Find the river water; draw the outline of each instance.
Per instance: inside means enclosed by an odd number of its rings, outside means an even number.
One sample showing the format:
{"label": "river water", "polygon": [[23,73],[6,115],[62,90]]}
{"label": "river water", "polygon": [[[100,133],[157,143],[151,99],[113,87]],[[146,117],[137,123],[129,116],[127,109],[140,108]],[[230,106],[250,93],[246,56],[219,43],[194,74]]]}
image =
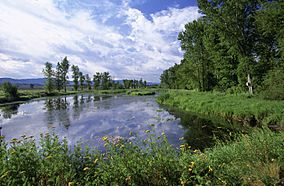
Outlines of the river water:
{"label": "river water", "polygon": [[[131,139],[135,138],[130,133],[135,134],[136,138],[143,139],[147,138],[146,130],[151,130],[155,135],[159,136],[164,132],[167,136],[170,143],[176,147],[185,142],[189,143],[192,147],[201,149],[214,145],[214,140],[216,136],[222,138],[234,130],[225,128],[213,121],[209,119],[201,118],[195,115],[174,110],[165,109],[157,104],[155,100],[156,96],[128,96],[124,95],[110,96],[99,96],[88,94],[81,95],[76,95],[42,99],[29,101],[22,104],[13,104],[0,107],[0,124],[2,127],[1,133],[7,141],[13,138],[20,138],[22,135],[33,136],[38,140],[41,133],[54,133],[61,138],[67,138],[69,145],[73,145],[80,141],[83,145],[95,147],[102,150],[104,142],[100,139],[104,136],[121,137],[127,139]],[[184,137],[185,141],[179,139]]]}

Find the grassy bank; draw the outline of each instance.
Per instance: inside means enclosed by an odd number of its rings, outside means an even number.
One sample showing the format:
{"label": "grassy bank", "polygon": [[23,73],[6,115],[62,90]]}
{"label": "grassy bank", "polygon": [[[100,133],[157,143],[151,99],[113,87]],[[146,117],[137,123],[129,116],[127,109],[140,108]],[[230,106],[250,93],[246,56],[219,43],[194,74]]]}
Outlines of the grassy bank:
{"label": "grassy bank", "polygon": [[59,96],[76,94],[85,93],[89,93],[98,95],[115,94],[125,94],[128,92],[134,92],[141,93],[141,95],[150,95],[150,92],[152,96],[153,94],[153,92],[157,89],[152,89],[148,88],[150,89],[135,89],[135,91],[128,89],[124,89],[104,90],[91,90],[77,91],[73,91],[69,90],[65,93],[66,92],[58,92],[56,91],[49,94],[47,93],[42,89],[38,89],[20,90],[18,92],[18,98],[10,99],[5,98],[5,96],[2,90],[0,90],[0,104],[4,104],[14,102],[18,102],[25,101],[37,98],[48,97]]}
{"label": "grassy bank", "polygon": [[155,90],[140,89],[142,90],[136,89],[138,90],[131,90],[127,91],[127,95],[136,96],[142,96],[151,95],[155,95]]}
{"label": "grassy bank", "polygon": [[10,148],[7,148],[7,144],[2,142],[0,148],[0,181],[1,185],[99,185],[194,185],[198,184],[221,185],[236,185],[240,184],[247,185],[278,184],[284,177],[284,140],[284,133],[274,133],[270,131],[263,131],[259,130],[247,135],[239,136],[237,141],[219,145],[202,153],[199,151],[193,151],[186,145],[181,145],[180,151],[173,148],[168,144],[165,134],[155,139],[148,130],[149,138],[143,141],[131,142],[104,137],[106,150],[105,152],[85,150],[83,152],[79,145],[72,150],[69,149],[66,141],[60,142],[57,137],[46,135],[42,137],[38,147],[33,139],[25,136],[20,140],[13,139],[10,143]]}
{"label": "grassy bank", "polygon": [[75,94],[78,93],[74,91],[60,92],[46,93],[44,90],[40,89],[31,89],[29,90],[19,90],[18,93],[18,97],[16,98],[11,99],[7,99],[2,91],[0,89],[0,104],[4,104],[8,103],[15,102],[25,101],[37,98],[46,97],[59,96]]}
{"label": "grassy bank", "polygon": [[252,125],[261,125],[270,126],[279,129],[284,129],[284,101],[277,101],[263,100],[255,97],[251,97],[247,95],[243,94],[239,95],[233,94],[211,93],[196,92],[183,90],[172,90],[161,93],[157,100],[159,103],[167,106],[176,107],[183,110],[207,115],[213,115],[220,116],[224,118],[238,121],[246,123]]}

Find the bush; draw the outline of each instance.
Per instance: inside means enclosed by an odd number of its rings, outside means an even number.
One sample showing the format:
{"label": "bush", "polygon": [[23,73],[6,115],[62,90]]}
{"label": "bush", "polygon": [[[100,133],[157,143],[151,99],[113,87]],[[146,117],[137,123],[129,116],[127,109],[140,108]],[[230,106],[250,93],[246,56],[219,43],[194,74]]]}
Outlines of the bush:
{"label": "bush", "polygon": [[207,150],[203,153],[198,150],[192,150],[188,145],[184,144],[180,145],[180,150],[176,149],[169,144],[165,135],[155,137],[147,129],[148,139],[141,141],[128,141],[123,139],[104,136],[105,146],[105,152],[84,150],[79,146],[70,149],[66,140],[60,141],[58,137],[47,134],[42,136],[38,144],[32,137],[22,136],[22,139],[12,139],[9,144],[0,139],[0,185],[227,185],[256,185],[256,183],[271,185],[276,185],[283,178],[284,148],[283,144],[284,132],[274,133],[268,130],[259,130],[247,135],[239,136],[235,142],[228,142]]}
{"label": "bush", "polygon": [[284,73],[283,69],[276,69],[269,71],[263,83],[263,85],[261,93],[260,93],[263,98],[266,99],[280,100],[284,100]]}
{"label": "bush", "polygon": [[17,98],[18,98],[18,88],[14,85],[13,85],[9,82],[5,82],[2,84],[2,88],[4,92],[5,97],[9,100],[13,100]]}

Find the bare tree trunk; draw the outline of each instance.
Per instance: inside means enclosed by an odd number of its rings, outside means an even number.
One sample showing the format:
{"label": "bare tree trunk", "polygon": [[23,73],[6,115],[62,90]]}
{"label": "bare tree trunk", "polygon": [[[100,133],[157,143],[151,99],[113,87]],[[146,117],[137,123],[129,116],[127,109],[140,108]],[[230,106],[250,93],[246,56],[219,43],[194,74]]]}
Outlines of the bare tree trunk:
{"label": "bare tree trunk", "polygon": [[251,94],[253,94],[253,90],[252,85],[250,74],[248,74],[247,79],[246,86],[248,87],[250,95]]}

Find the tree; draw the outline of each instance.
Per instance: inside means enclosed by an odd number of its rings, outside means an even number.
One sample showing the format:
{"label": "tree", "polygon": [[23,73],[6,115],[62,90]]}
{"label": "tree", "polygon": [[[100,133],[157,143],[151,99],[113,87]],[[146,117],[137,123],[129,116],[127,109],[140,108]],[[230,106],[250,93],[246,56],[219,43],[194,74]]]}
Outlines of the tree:
{"label": "tree", "polygon": [[91,80],[88,74],[86,74],[85,79],[87,86],[88,90],[91,90]]}
{"label": "tree", "polygon": [[72,68],[72,76],[74,84],[74,90],[77,91],[79,86],[79,76],[80,78],[79,74],[80,76],[79,72],[80,74],[79,67],[78,66],[72,65],[71,70]]}
{"label": "tree", "polygon": [[93,85],[95,90],[98,90],[100,88],[101,82],[101,74],[98,72],[97,71],[95,75],[93,75]]}
{"label": "tree", "polygon": [[55,85],[56,89],[60,92],[63,88],[62,75],[62,68],[60,63],[58,62],[56,67],[55,76]]}
{"label": "tree", "polygon": [[84,90],[84,85],[85,87],[84,83],[85,81],[85,77],[82,72],[79,72],[79,76],[80,86],[81,91]]}
{"label": "tree", "polygon": [[68,62],[67,57],[65,57],[62,61],[60,65],[62,73],[61,75],[61,79],[64,90],[65,93],[66,91],[68,82],[68,78],[67,74],[69,69],[70,64],[69,66],[69,60]]}
{"label": "tree", "polygon": [[5,82],[2,84],[2,88],[5,96],[8,100],[13,100],[17,98],[18,96],[18,91],[17,86],[13,85],[9,82]]}
{"label": "tree", "polygon": [[104,72],[102,75],[102,87],[105,91],[106,90],[110,88],[111,77],[109,73],[110,72]]}
{"label": "tree", "polygon": [[51,93],[53,91],[54,87],[53,78],[52,78],[54,73],[52,69],[52,64],[48,62],[45,63],[45,68],[43,70],[44,75],[46,79],[45,82],[45,90],[48,92],[46,93]]}

